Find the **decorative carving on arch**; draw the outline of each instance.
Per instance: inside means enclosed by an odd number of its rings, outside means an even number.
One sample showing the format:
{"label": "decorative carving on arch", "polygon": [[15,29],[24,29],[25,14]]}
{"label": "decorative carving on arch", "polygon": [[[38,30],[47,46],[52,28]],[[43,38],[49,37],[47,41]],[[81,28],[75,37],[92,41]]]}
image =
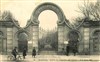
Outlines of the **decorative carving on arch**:
{"label": "decorative carving on arch", "polygon": [[33,12],[30,19],[31,22],[27,25],[30,25],[30,23],[37,24],[38,26],[39,22],[38,18],[41,12],[45,10],[51,10],[55,12],[57,14],[58,18],[57,24],[60,25],[64,23],[65,22],[68,27],[71,28],[69,24],[66,22],[70,22],[67,20],[66,19],[66,18],[61,8],[55,4],[53,3],[48,2],[41,4],[37,7],[36,8]]}
{"label": "decorative carving on arch", "polygon": [[95,28],[94,30],[93,28],[90,34],[90,38],[94,38],[93,37],[95,31],[100,31],[100,28]]}
{"label": "decorative carving on arch", "polygon": [[28,32],[24,29],[19,29],[15,34],[15,36],[14,36],[17,41],[18,39],[17,38],[19,37],[17,37],[19,33],[25,32],[28,36],[28,41],[30,38],[30,33]]}
{"label": "decorative carving on arch", "polygon": [[97,35],[94,33],[99,32],[100,32],[100,30],[95,30],[93,34],[91,35]]}

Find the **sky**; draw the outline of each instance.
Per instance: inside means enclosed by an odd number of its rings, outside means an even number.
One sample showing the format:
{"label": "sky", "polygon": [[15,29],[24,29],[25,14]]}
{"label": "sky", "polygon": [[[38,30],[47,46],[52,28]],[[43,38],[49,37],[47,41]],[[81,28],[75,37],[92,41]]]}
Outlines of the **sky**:
{"label": "sky", "polygon": [[[50,2],[54,3],[60,7],[63,11],[65,16],[66,16],[66,20],[67,18],[71,23],[75,21],[72,20],[78,17],[83,15],[82,14],[76,11],[78,11],[78,6],[83,4],[84,2],[84,0],[1,0],[1,4],[0,2],[1,6],[0,4],[1,8],[0,7],[1,12],[2,12],[6,10],[10,11],[12,13],[16,20],[18,20],[19,23],[21,27],[25,27],[27,22],[30,18],[30,17],[32,14],[32,13],[36,7],[42,3],[46,2]],[[46,30],[48,30],[46,29],[50,30],[57,26],[57,22],[58,18],[56,14],[57,13],[52,12],[54,11],[48,10],[46,10],[41,13],[40,14],[38,18],[40,22],[39,26]],[[96,0],[85,0],[91,2],[96,2]]]}

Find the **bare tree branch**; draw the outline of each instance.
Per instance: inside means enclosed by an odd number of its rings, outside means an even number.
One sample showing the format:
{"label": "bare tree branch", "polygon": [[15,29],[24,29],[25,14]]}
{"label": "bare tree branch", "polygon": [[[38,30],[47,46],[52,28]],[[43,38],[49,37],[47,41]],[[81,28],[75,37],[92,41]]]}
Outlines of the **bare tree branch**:
{"label": "bare tree branch", "polygon": [[83,14],[85,18],[87,18],[91,19],[92,18],[97,21],[100,21],[100,2],[96,2],[95,4],[91,3],[88,2],[90,1],[86,2],[84,1],[83,7],[82,5],[80,6],[78,6],[78,7],[80,11],[77,11]]}

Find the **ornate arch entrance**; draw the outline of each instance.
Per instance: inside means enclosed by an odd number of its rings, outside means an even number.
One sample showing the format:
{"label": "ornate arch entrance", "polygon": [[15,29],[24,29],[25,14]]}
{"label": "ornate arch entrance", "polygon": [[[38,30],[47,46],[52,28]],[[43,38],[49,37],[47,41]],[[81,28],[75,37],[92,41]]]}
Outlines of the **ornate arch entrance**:
{"label": "ornate arch entrance", "polygon": [[25,29],[21,29],[15,33],[15,40],[17,45],[14,45],[14,47],[18,47],[18,51],[21,52],[23,51],[23,48],[26,48],[28,52],[29,48],[27,48],[31,45],[28,45],[28,44],[30,37],[30,33],[28,33]]}
{"label": "ornate arch entrance", "polygon": [[68,37],[68,44],[70,48],[70,50],[71,50],[75,49],[77,53],[80,52],[79,48],[80,50],[79,45],[81,44],[79,44],[82,39],[80,32],[77,30],[71,30],[70,32],[69,30]]}
{"label": "ornate arch entrance", "polygon": [[62,51],[64,43],[64,24],[68,25],[66,26],[70,28],[69,24],[68,23],[67,24],[68,20],[66,20],[65,16],[61,8],[58,6],[52,3],[44,3],[42,4],[37,7],[36,8],[32,14],[31,18],[30,19],[31,23],[30,21],[29,26],[32,22],[32,26],[33,30],[32,29],[33,35],[33,39],[32,37],[33,43],[33,47],[36,47],[37,52],[38,50],[38,45],[39,31],[39,22],[38,18],[41,12],[45,10],[49,10],[53,11],[57,14],[58,18],[57,24],[58,28],[57,27],[58,33],[58,50],[59,52]]}
{"label": "ornate arch entrance", "polygon": [[93,53],[96,54],[100,54],[100,30],[95,30],[93,34]]}
{"label": "ornate arch entrance", "polygon": [[24,48],[28,49],[28,35],[24,32],[20,32],[18,35],[18,48],[19,52],[22,52],[23,51],[23,47]]}

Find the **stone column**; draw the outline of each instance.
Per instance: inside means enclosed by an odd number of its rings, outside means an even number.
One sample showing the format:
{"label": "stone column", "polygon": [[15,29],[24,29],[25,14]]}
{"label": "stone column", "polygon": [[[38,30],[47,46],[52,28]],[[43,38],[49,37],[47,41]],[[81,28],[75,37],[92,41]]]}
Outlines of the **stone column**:
{"label": "stone column", "polygon": [[32,42],[33,38],[33,26],[29,26],[26,30],[28,31],[30,35],[29,36],[30,38],[28,40],[28,49],[29,55],[31,53],[32,55],[32,51],[33,43],[32,45],[33,41]]}
{"label": "stone column", "polygon": [[33,34],[32,41],[33,47],[35,47],[38,54],[38,44],[39,32],[39,26],[35,25],[37,26],[33,26]]}
{"label": "stone column", "polygon": [[69,40],[68,35],[70,30],[68,26],[64,25],[64,34],[63,32],[64,36],[64,52],[66,52],[66,47]]}
{"label": "stone column", "polygon": [[84,30],[82,26],[79,30],[80,34],[79,35],[79,41],[78,50],[79,54],[82,54],[84,49],[84,37],[83,39],[84,35]]}
{"label": "stone column", "polygon": [[84,52],[86,52],[86,54],[89,53],[90,50],[89,45],[89,38],[90,32],[89,34],[90,30],[89,32],[90,29],[88,28],[84,28]]}
{"label": "stone column", "polygon": [[13,31],[12,26],[11,28],[7,28],[7,52],[10,53],[12,51],[13,47]]}
{"label": "stone column", "polygon": [[32,45],[33,41],[31,40],[29,41],[28,42],[28,52],[31,53],[32,53],[32,51],[33,43]]}
{"label": "stone column", "polygon": [[16,36],[16,32],[19,30],[15,27],[13,27],[13,34],[12,32],[13,36],[13,48],[16,47],[18,47],[18,36],[17,38],[18,34]]}
{"label": "stone column", "polygon": [[6,39],[3,39],[3,47],[4,51],[2,51],[6,53],[7,51],[6,52],[7,48],[5,47],[7,47],[6,43]]}
{"label": "stone column", "polygon": [[62,51],[64,47],[64,29],[63,25],[59,26],[58,27],[58,52],[62,52]]}
{"label": "stone column", "polygon": [[2,50],[3,44],[3,40],[1,36],[0,38],[0,52],[2,52],[3,48]]}
{"label": "stone column", "polygon": [[90,38],[90,54],[93,54],[93,38]]}

